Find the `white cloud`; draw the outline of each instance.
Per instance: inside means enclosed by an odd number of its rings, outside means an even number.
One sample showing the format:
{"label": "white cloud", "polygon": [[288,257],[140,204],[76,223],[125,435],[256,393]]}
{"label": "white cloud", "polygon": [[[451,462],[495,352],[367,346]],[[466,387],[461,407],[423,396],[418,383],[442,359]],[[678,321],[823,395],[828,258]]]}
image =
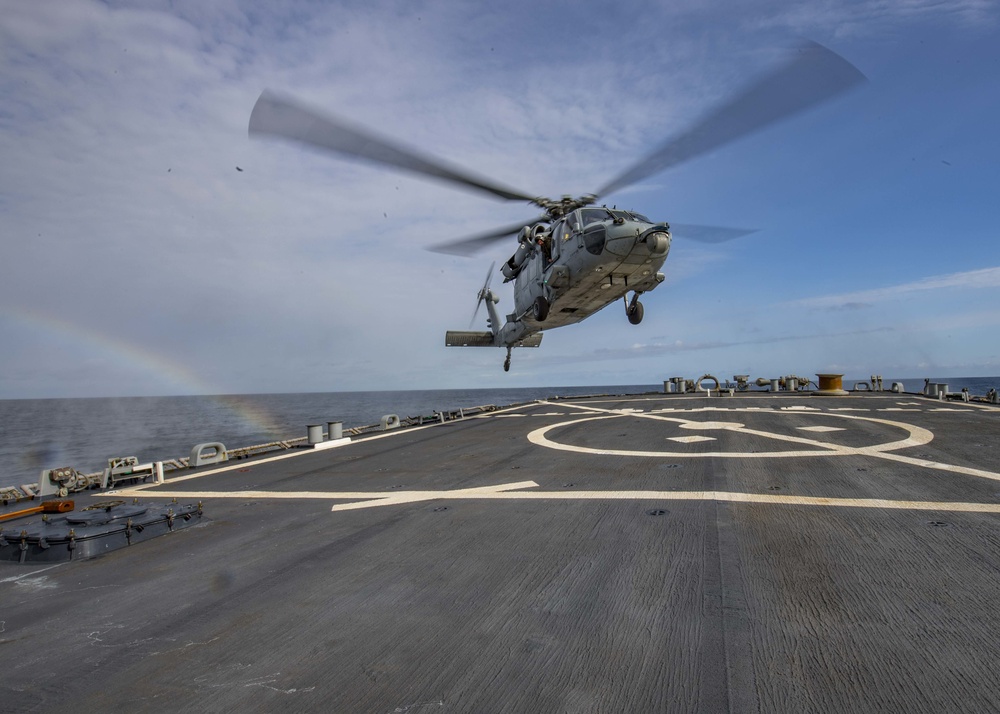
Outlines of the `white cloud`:
{"label": "white cloud", "polygon": [[951,289],[957,290],[1000,288],[1000,267],[981,269],[928,277],[908,283],[848,293],[810,298],[796,301],[789,304],[810,308],[845,309],[860,309],[870,307],[875,304],[897,299],[915,293]]}

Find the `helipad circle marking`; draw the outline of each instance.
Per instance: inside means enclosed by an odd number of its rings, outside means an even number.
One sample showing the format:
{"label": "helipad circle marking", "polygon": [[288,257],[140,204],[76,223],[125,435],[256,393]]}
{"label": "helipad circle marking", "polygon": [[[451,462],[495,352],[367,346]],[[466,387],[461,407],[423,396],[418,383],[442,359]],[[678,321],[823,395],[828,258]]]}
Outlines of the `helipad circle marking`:
{"label": "helipad circle marking", "polygon": [[[907,438],[897,441],[862,447],[851,447],[834,443],[747,428],[735,422],[699,421],[680,417],[645,413],[624,413],[587,407],[585,411],[600,412],[599,416],[586,417],[545,426],[528,433],[527,438],[531,443],[553,449],[584,454],[621,456],[695,458],[715,457],[722,458],[784,458],[822,456],[871,455],[903,448],[927,444],[934,438],[929,430],[913,425],[876,418],[844,414],[823,414],[836,418],[863,421],[891,426],[907,432]],[[602,449],[563,443],[550,439],[548,433],[559,428],[598,420],[620,418],[624,416],[661,420],[678,423],[681,428],[694,429],[704,428],[697,425],[707,425],[711,429],[721,429],[720,424],[731,431],[814,447],[808,450],[799,450],[764,452],[727,451],[699,452],[647,451],[615,449]],[[801,410],[770,412],[775,415],[802,414]],[[733,409],[729,411],[748,411],[741,409]]]}

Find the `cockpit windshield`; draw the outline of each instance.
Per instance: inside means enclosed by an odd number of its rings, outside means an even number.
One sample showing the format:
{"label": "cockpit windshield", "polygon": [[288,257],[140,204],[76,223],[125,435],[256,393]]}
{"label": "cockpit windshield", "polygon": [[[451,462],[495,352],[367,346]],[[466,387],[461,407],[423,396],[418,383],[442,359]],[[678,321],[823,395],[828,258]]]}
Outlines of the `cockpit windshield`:
{"label": "cockpit windshield", "polygon": [[611,212],[605,208],[583,208],[580,212],[583,225],[585,227],[591,224],[611,219],[613,217]]}

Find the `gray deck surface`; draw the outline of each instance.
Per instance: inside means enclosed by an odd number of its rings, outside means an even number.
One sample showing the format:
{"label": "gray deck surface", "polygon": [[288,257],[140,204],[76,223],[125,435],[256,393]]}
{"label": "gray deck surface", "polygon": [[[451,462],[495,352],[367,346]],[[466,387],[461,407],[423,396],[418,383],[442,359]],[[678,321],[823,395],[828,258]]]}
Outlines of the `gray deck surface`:
{"label": "gray deck surface", "polygon": [[1000,411],[903,395],[872,395],[837,398],[759,394],[722,398],[657,395],[553,401],[419,429],[398,430],[336,448],[268,461],[227,463],[228,470],[137,491],[146,500],[167,493],[206,505],[203,524],[91,560],[42,567],[0,562],[0,711],[233,711],[438,712],[875,711],[1000,711]]}

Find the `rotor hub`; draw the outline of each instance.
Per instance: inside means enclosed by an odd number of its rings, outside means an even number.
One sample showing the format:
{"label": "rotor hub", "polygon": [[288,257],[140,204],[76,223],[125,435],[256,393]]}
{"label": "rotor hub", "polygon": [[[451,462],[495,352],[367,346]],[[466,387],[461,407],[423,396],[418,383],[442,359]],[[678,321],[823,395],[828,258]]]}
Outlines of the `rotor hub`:
{"label": "rotor hub", "polygon": [[555,200],[544,197],[540,197],[533,199],[531,203],[543,209],[551,219],[558,219],[578,208],[593,204],[596,200],[597,196],[593,194],[586,194],[577,198],[567,195],[558,200]]}

